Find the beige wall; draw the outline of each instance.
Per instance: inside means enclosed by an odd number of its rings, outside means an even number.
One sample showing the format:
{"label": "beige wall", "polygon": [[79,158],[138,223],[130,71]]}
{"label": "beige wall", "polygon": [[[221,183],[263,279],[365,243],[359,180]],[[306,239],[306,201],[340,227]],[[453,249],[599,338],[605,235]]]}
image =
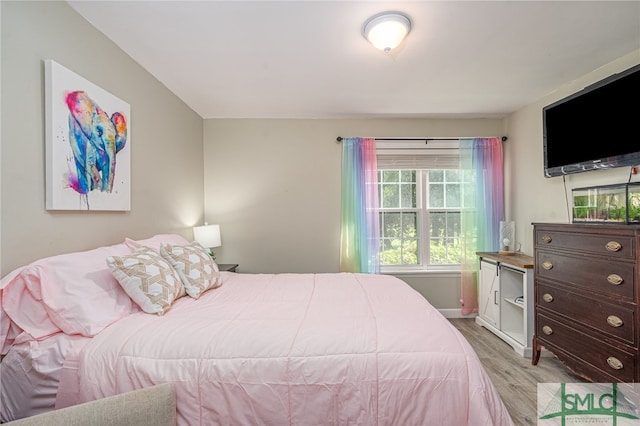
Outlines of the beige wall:
{"label": "beige wall", "polygon": [[[64,2],[12,2],[2,1],[2,73],[0,202],[2,206],[0,221],[2,276],[17,267],[42,257],[120,242],[126,237],[143,238],[157,233],[175,232],[191,238],[191,226],[202,220],[203,204],[202,119],[103,35],[82,18]],[[44,151],[44,59],[52,59],[127,102],[131,108],[131,212],[50,212],[45,210]]]}
{"label": "beige wall", "polygon": [[[340,210],[341,202],[341,145],[335,142],[337,136],[411,137],[500,136],[503,131],[502,119],[438,119],[300,120],[276,120],[210,119],[204,123],[205,193],[205,217],[208,222],[221,224],[222,247],[216,250],[220,263],[239,263],[241,272],[261,273],[282,272],[337,272],[339,267]],[[411,285],[431,300],[437,308],[459,308],[459,281],[456,276],[437,274],[429,278],[423,276],[406,279]]]}
{"label": "beige wall", "polygon": [[[516,222],[516,239],[522,243],[522,250],[528,254],[533,254],[533,222],[549,222],[570,223],[572,219],[571,213],[572,201],[572,188],[628,182],[629,174],[629,167],[592,171],[559,177],[545,178],[543,174],[543,147],[542,108],[555,101],[578,91],[585,87],[602,79],[640,63],[640,49],[615,61],[559,89],[553,93],[511,115],[508,120],[509,140],[505,150],[506,156],[505,172],[510,178],[505,180],[505,190],[507,194],[507,215]],[[579,149],[579,146],[573,146],[568,149]],[[640,180],[636,176],[633,181]]]}
{"label": "beige wall", "polygon": [[[2,261],[2,228],[1,224],[2,212],[2,174],[0,169],[0,276],[4,275],[3,274],[1,269]],[[0,1],[0,95],[2,92],[2,1]],[[2,136],[1,138],[2,130],[2,107],[0,101],[0,168],[2,163]]]}
{"label": "beige wall", "polygon": [[[0,215],[0,274],[41,257],[123,241],[123,237],[142,238],[159,232],[177,232],[191,239],[191,226],[204,220],[222,225],[223,246],[216,250],[221,263],[239,263],[242,272],[336,272],[339,264],[340,177],[341,146],[335,142],[337,136],[437,137],[510,136],[505,146],[506,217],[516,221],[517,237],[525,253],[533,254],[531,222],[542,221],[570,222],[571,188],[621,182],[628,179],[628,168],[590,172],[561,178],[543,178],[541,107],[610,75],[640,62],[640,52],[635,52],[572,83],[504,119],[243,120],[206,120],[202,119],[63,2],[4,2],[0,3],[1,64]],[[47,212],[44,207],[44,83],[43,60],[51,58],[131,104],[132,206],[131,212]],[[402,277],[440,309],[459,309],[459,288],[456,274],[439,274]]]}

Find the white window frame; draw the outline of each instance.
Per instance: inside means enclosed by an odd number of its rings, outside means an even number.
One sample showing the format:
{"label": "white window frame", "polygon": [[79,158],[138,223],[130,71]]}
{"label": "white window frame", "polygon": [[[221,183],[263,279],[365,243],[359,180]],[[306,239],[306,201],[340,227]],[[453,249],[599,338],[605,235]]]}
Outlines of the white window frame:
{"label": "white window frame", "polygon": [[[422,178],[423,174],[420,170],[416,170],[417,174],[416,185],[416,207],[394,208],[386,208],[380,207],[381,212],[395,213],[396,212],[415,212],[417,217],[416,220],[419,233],[417,237],[420,242],[419,246],[418,255],[419,265],[381,265],[381,270],[385,269],[415,270],[425,271],[425,269],[423,265],[425,257],[424,244],[422,244],[424,236],[423,229],[425,208],[424,208],[423,183],[424,179]],[[386,170],[399,170],[397,169],[379,169],[379,171]],[[380,226],[382,231],[383,224],[381,222]],[[413,169],[403,169],[406,170],[415,170]]]}
{"label": "white window frame", "polygon": [[428,234],[429,224],[427,205],[428,189],[427,174],[429,169],[458,169],[459,161],[459,145],[458,140],[430,139],[422,139],[418,140],[410,140],[376,141],[378,160],[378,170],[396,170],[409,169],[418,171],[416,182],[416,207],[418,211],[419,233],[419,265],[381,265],[381,273],[405,273],[412,274],[452,272],[460,272],[461,268],[460,264],[431,265],[426,262],[430,257],[430,235]]}

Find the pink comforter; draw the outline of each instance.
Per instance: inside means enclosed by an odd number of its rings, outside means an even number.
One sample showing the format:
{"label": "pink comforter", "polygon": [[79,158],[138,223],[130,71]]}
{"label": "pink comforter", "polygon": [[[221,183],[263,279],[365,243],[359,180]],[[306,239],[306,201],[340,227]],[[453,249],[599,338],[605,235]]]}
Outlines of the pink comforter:
{"label": "pink comforter", "polygon": [[237,274],[224,272],[222,287],[206,292],[200,299],[180,298],[165,316],[135,313],[109,326],[67,360],[66,370],[60,385],[57,406],[62,407],[164,382],[174,383],[177,387],[178,423],[182,425],[234,424],[305,425],[512,425],[511,418],[474,352],[459,332],[419,294],[399,279],[390,276],[350,274]]}

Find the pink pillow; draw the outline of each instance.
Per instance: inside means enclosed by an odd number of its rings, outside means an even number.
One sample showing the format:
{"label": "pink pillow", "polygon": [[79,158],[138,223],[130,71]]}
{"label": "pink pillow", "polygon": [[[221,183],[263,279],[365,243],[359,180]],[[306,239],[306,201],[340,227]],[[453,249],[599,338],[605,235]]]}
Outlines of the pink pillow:
{"label": "pink pillow", "polygon": [[183,237],[179,235],[175,234],[159,234],[152,237],[146,239],[140,240],[133,240],[125,237],[125,244],[133,250],[137,249],[144,246],[152,249],[159,253],[161,244],[163,243],[175,245],[185,245],[191,243]]}
{"label": "pink pillow", "polygon": [[67,334],[78,334],[89,337],[93,336],[112,323],[139,310],[112,275],[104,260],[109,256],[130,254],[132,250],[124,243],[86,251],[60,255],[42,259],[27,266],[4,288],[2,301],[5,312],[17,325],[36,339],[61,331]]}
{"label": "pink pillow", "polygon": [[3,294],[4,288],[17,277],[22,270],[23,266],[12,271],[0,280],[0,354],[6,354],[6,353],[16,337],[21,331],[15,322],[14,323],[5,311],[3,307]]}
{"label": "pink pillow", "polygon": [[[26,332],[35,339],[38,339],[61,331],[59,327],[50,320],[43,303],[40,288],[39,279],[28,280],[29,276],[20,273],[4,286],[3,290],[2,303],[4,312],[18,327]],[[29,267],[23,268],[23,272]]]}

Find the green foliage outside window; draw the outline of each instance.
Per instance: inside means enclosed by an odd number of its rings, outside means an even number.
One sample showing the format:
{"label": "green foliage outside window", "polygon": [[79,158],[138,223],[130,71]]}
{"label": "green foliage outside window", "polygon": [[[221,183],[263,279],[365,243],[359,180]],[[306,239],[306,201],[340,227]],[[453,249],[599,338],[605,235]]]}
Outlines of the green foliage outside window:
{"label": "green foliage outside window", "polygon": [[417,213],[406,212],[388,213],[380,213],[381,233],[381,247],[380,260],[382,265],[402,265],[400,264],[414,265],[418,264],[418,254]]}
{"label": "green foliage outside window", "polygon": [[427,214],[429,232],[423,236],[429,240],[428,263],[432,265],[461,264],[462,247],[460,243],[461,213],[465,186],[464,173],[459,170],[427,170],[427,188],[423,189],[428,205],[426,212],[419,204],[418,194],[420,170],[382,170],[378,172],[379,184],[381,240],[380,257],[381,265],[400,265],[409,266],[422,264],[420,257],[420,214]]}

